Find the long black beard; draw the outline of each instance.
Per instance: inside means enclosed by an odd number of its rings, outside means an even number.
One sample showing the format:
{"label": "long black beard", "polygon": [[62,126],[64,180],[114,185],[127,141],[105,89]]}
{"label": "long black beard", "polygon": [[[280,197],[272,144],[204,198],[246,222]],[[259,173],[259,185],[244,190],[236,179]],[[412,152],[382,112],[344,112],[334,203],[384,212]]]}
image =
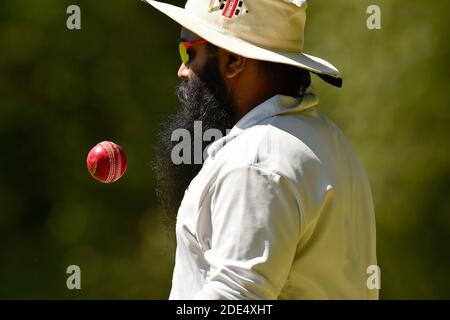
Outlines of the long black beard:
{"label": "long black beard", "polygon": [[[231,94],[227,91],[219,72],[217,57],[211,57],[198,77],[183,81],[177,88],[176,93],[181,105],[180,109],[166,121],[163,123],[156,147],[156,154],[153,166],[156,176],[156,193],[163,211],[166,226],[172,229],[175,224],[176,215],[186,189],[203,166],[203,156],[200,163],[194,161],[194,121],[202,121],[202,133],[211,128],[219,129],[224,137],[227,129],[231,129],[234,124],[233,115],[233,101]],[[190,164],[174,164],[171,158],[172,149],[180,141],[170,141],[174,130],[184,128],[191,134],[191,159]],[[203,140],[202,145],[202,151],[212,142]]]}

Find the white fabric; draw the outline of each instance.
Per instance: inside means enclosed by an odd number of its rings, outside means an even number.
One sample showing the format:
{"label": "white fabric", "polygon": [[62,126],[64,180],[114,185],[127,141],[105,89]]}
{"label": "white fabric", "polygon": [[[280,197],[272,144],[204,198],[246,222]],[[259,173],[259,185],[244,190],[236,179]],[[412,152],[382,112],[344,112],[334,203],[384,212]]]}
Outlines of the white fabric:
{"label": "white fabric", "polygon": [[328,119],[314,108],[318,98],[309,92],[301,102],[294,98],[278,95],[273,97],[250,111],[234,127],[228,135],[214,142],[208,149],[208,156],[201,170],[188,187],[178,212],[176,229],[177,235],[176,259],[170,299],[378,299],[378,291],[367,289],[367,266],[376,265],[375,238],[375,220],[370,187],[363,167],[341,131]]}

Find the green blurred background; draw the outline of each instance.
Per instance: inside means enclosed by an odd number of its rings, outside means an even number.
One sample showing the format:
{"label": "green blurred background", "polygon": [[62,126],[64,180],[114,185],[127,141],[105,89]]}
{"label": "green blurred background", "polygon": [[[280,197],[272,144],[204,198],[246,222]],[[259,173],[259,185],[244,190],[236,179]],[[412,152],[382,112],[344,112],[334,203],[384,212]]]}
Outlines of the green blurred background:
{"label": "green blurred background", "polygon": [[[43,0],[2,0],[0,4],[0,140],[2,148],[0,162],[0,298],[123,299],[166,299],[169,293],[175,246],[173,236],[166,232],[157,206],[154,176],[150,164],[153,158],[153,146],[161,120],[178,107],[174,89],[177,84],[179,26],[140,0],[89,1]],[[313,89],[321,98],[320,108],[336,122],[350,139],[365,165],[371,180],[377,216],[378,258],[382,273],[381,299],[450,298],[450,148],[449,19],[450,2],[441,0],[426,3],[422,1],[310,0],[305,52],[328,59],[344,72],[344,89],[336,89],[313,78]],[[85,166],[85,158],[91,147],[103,140],[115,141],[124,147],[128,158],[128,170],[122,179],[112,185],[104,185],[91,178]],[[66,289],[66,267],[72,264],[81,266],[82,290]],[[382,30],[366,29],[367,7],[373,3],[381,7]],[[66,9],[71,3],[81,7],[81,30],[68,30]],[[169,1],[182,6],[185,1]]]}

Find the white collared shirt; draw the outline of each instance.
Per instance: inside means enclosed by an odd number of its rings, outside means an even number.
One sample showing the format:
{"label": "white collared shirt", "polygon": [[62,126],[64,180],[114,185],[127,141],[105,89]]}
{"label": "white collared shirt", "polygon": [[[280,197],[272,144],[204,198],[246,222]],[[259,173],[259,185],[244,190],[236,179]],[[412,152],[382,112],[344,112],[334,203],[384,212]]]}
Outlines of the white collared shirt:
{"label": "white collared shirt", "polygon": [[176,228],[177,248],[170,299],[378,299],[378,290],[367,288],[367,267],[376,264],[375,221],[372,197],[366,173],[345,136],[334,124],[314,107],[319,101],[313,93],[307,93],[303,100],[277,95],[254,108],[241,119],[226,136],[214,142],[207,150],[208,156],[201,170],[188,186],[178,212]]}

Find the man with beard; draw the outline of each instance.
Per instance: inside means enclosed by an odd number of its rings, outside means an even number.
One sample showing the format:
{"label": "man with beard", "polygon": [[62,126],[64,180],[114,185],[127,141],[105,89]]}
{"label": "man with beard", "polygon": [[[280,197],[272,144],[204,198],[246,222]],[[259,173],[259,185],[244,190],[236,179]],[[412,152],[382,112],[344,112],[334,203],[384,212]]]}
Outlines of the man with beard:
{"label": "man with beard", "polygon": [[[168,226],[172,225],[186,188],[202,167],[202,163],[195,163],[194,154],[194,142],[191,138],[191,147],[184,150],[190,155],[191,161],[178,166],[172,159],[173,149],[178,142],[173,140],[172,133],[181,128],[188,130],[192,137],[194,137],[194,126],[196,121],[201,123],[203,131],[210,129],[218,129],[225,136],[226,130],[232,128],[234,124],[233,115],[233,102],[227,91],[219,73],[217,55],[212,55],[197,76],[183,81],[178,87],[176,92],[181,104],[179,111],[164,124],[156,150],[155,172],[157,177],[158,185],[157,193],[167,215],[166,220]],[[208,145],[209,141],[202,141],[202,151]],[[183,36],[187,35],[188,31],[184,29]],[[213,46],[208,46],[209,50],[214,50]]]}
{"label": "man with beard", "polygon": [[[166,210],[176,217],[176,233],[177,247],[170,299],[378,299],[378,290],[368,286],[366,269],[376,264],[375,223],[371,191],[365,171],[345,136],[328,118],[316,109],[318,99],[309,89],[311,72],[331,84],[340,87],[342,83],[339,71],[326,61],[302,53],[306,0],[188,0],[185,9],[162,3],[148,0],[151,5],[179,23],[182,27],[179,49],[182,63],[177,75],[184,80],[176,91],[182,107],[166,124],[160,139],[155,166],[158,180],[158,195]],[[196,121],[201,121],[203,130],[218,129],[224,135],[206,148],[206,159],[201,163],[177,164],[173,160],[173,132],[181,128],[194,135]],[[211,142],[202,140],[204,148]]]}

